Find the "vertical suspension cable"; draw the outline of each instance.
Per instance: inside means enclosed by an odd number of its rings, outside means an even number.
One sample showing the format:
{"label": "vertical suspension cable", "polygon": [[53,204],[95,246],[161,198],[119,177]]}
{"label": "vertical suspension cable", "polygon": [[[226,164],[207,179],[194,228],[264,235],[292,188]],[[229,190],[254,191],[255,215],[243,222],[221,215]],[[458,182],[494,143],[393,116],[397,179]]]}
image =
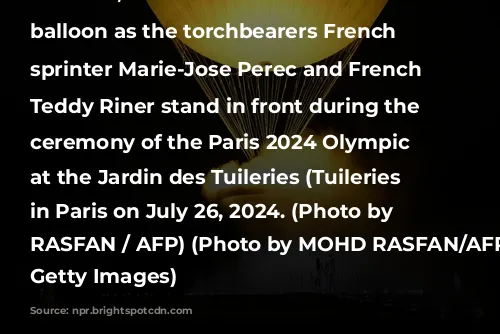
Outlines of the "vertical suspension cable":
{"label": "vertical suspension cable", "polygon": [[[265,143],[267,135],[279,135],[284,134],[289,136],[302,133],[314,116],[309,110],[310,105],[320,98],[325,99],[339,77],[327,76],[307,76],[303,74],[304,69],[299,69],[296,76],[282,78],[274,75],[257,77],[249,75],[239,76],[235,73],[228,77],[205,77],[195,76],[198,83],[210,101],[220,100],[220,116],[233,137],[241,138],[246,134],[253,138],[259,138],[261,143]],[[291,114],[271,113],[267,110],[263,113],[252,113],[251,106],[252,101],[257,98],[262,102],[277,102],[281,104],[298,100],[302,102],[302,114],[297,113]],[[346,66],[359,46],[361,40],[357,40],[336,54],[313,65],[324,65],[328,68],[340,61]],[[217,63],[197,53],[175,38],[174,44],[185,61],[192,62],[196,65],[211,66]],[[245,113],[232,113],[227,108],[227,100],[229,96],[234,103],[240,102],[245,105]],[[246,158],[250,160],[259,154],[258,150],[249,150],[244,150]]]}

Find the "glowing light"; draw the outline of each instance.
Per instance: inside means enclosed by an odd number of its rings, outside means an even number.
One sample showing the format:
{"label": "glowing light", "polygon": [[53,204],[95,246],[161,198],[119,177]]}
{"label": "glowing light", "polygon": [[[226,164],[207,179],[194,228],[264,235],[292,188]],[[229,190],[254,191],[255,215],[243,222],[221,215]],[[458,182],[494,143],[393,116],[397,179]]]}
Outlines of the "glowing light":
{"label": "glowing light", "polygon": [[[338,27],[351,27],[355,28],[370,27],[374,22],[385,5],[385,0],[277,0],[147,0],[151,7],[161,22],[166,27],[175,27],[178,32],[178,38],[193,50],[217,62],[235,67],[240,62],[248,62],[255,65],[264,63],[302,66],[320,61],[340,51],[354,41],[349,38],[325,38],[325,25],[334,24]],[[295,28],[298,37],[302,29],[305,38],[286,38],[278,39],[256,38],[245,39],[223,38],[185,38],[183,30],[185,25],[207,29],[227,26],[240,27],[242,24],[247,27]],[[308,32],[303,30],[311,27],[316,27],[317,38],[307,38]]]}

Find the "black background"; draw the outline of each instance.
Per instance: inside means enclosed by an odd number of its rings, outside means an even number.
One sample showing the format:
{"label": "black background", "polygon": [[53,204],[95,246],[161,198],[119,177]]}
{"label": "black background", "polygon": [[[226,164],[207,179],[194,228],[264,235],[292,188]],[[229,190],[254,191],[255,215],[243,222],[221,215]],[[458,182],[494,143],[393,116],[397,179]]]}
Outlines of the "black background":
{"label": "black background", "polygon": [[[354,59],[363,62],[377,64],[405,64],[411,59],[423,67],[422,78],[341,78],[329,99],[346,97],[368,101],[394,97],[420,103],[421,111],[418,115],[390,117],[382,115],[376,118],[317,116],[310,125],[314,128],[333,127],[336,131],[356,136],[385,135],[397,132],[409,137],[413,144],[410,152],[364,157],[365,166],[382,165],[397,169],[406,178],[397,193],[404,194],[404,210],[398,220],[405,223],[394,228],[409,235],[459,236],[463,233],[480,236],[494,236],[495,214],[496,148],[493,144],[495,137],[496,90],[492,74],[495,67],[492,10],[486,6],[439,2],[431,4],[414,1],[390,1],[379,20],[396,28],[397,40],[365,40]],[[198,297],[184,296],[198,276],[217,269],[220,253],[198,257],[186,255],[179,257],[163,253],[129,253],[125,255],[106,253],[51,253],[29,253],[29,261],[21,268],[28,293],[27,306],[141,306],[192,307],[198,316],[231,318],[265,315],[271,318],[291,319],[303,315],[314,315],[333,319],[337,317],[396,317],[411,316],[416,318],[495,316],[497,312],[497,254],[463,254],[439,253],[412,255],[405,254],[407,265],[403,276],[418,275],[412,272],[412,261],[417,261],[427,269],[421,283],[425,294],[411,297],[397,305],[387,306],[387,297],[374,292],[368,304],[359,302],[367,296],[337,297],[293,295],[276,297],[240,296]],[[28,173],[66,169],[93,173],[100,169],[132,171],[142,167],[167,174],[178,169],[194,173],[205,172],[232,159],[243,159],[242,153],[218,150],[148,152],[136,149],[127,155],[113,152],[43,151],[37,152],[29,149],[28,140],[35,137],[153,137],[157,134],[205,138],[212,133],[231,137],[220,118],[210,115],[92,115],[87,118],[71,115],[35,115],[27,102],[28,98],[42,98],[53,101],[80,97],[89,101],[117,97],[129,101],[206,101],[205,96],[194,80],[187,78],[56,78],[43,82],[38,78],[29,78],[25,108],[21,111],[29,130],[26,136]],[[29,66],[33,64],[90,63],[103,65],[124,62],[181,64],[181,58],[170,41],[166,40],[29,40],[28,52],[20,57]],[[190,205],[204,201],[197,186],[62,186],[54,185],[32,186],[24,203],[27,212],[31,202],[50,207],[58,202],[83,207],[93,202],[103,206],[142,206],[147,203]],[[238,229],[230,224],[216,224],[192,219],[182,224],[140,220],[32,220],[27,221],[26,238],[33,236],[122,236],[203,235],[234,236]],[[31,23],[50,26],[60,22],[82,26],[140,26],[157,20],[145,1],[32,1],[25,9],[28,21],[21,30],[26,31]],[[175,289],[152,285],[139,289],[124,285],[86,285],[78,289],[67,286],[40,287],[31,283],[29,274],[33,268],[87,270],[95,268],[111,271],[160,271],[175,267],[179,277]],[[398,287],[397,278],[387,277],[387,288]]]}

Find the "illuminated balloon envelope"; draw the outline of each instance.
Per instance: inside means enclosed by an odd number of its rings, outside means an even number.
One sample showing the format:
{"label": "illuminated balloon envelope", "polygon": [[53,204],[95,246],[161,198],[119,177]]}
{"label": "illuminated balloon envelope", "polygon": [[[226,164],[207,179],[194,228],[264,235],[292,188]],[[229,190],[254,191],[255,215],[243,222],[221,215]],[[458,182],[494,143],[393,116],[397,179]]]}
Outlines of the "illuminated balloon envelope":
{"label": "illuminated balloon envelope", "polygon": [[[176,27],[179,37],[174,41],[184,60],[204,65],[223,64],[236,68],[239,62],[247,62],[253,65],[265,64],[301,67],[312,64],[324,64],[329,66],[341,61],[345,65],[350,59],[359,45],[361,39],[323,38],[325,24],[334,24],[338,27],[371,27],[388,0],[147,0],[150,6],[164,27]],[[219,98],[224,103],[229,96],[233,102],[244,102],[249,110],[251,101],[256,97],[265,102],[279,102],[301,100],[304,113],[281,115],[267,112],[263,114],[229,114],[223,110],[220,115],[234,137],[240,138],[247,134],[264,142],[268,134],[300,134],[314,115],[308,112],[308,106],[319,98],[325,98],[333,86],[337,77],[326,76],[316,77],[304,76],[300,70],[296,77],[264,76],[196,77],[199,83],[209,99]],[[186,24],[192,28],[223,27],[229,25],[238,28],[243,24],[247,27],[293,27],[297,29],[315,27],[318,34],[317,38],[284,38],[278,39],[256,38],[243,39],[229,38],[184,38],[183,28]],[[245,151],[248,158],[254,157],[259,152],[252,150]]]}

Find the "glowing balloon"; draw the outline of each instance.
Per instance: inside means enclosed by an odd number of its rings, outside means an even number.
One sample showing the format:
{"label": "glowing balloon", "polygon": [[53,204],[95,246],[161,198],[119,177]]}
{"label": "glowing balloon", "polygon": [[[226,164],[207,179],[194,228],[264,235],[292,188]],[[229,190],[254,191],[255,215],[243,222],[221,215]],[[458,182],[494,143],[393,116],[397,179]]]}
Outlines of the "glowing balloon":
{"label": "glowing balloon", "polygon": [[[178,38],[186,45],[195,51],[216,62],[236,67],[239,62],[248,62],[254,65],[263,63],[302,66],[318,62],[338,52],[351,43],[353,39],[323,38],[325,24],[334,24],[338,27],[371,27],[388,0],[147,0],[150,6],[162,24],[167,27],[175,27],[178,31]],[[184,24],[193,27],[225,27],[226,23],[239,28],[242,23],[248,27],[293,27],[297,29],[312,27],[317,27],[318,38],[305,38],[259,39],[255,38],[247,39],[184,38],[183,30]]]}
{"label": "glowing balloon", "polygon": [[[345,67],[359,46],[362,38],[355,39],[324,38],[325,23],[344,28],[370,28],[386,4],[387,0],[147,0],[163,27],[175,27],[178,33],[174,43],[185,61],[206,66],[222,64],[237,68],[239,62],[247,62],[253,65],[269,64],[287,66],[291,65],[299,68],[295,76],[268,76],[238,75],[234,73],[228,77],[195,76],[198,83],[210,100],[226,101],[229,96],[232,101],[245,105],[246,113],[228,112],[226,104],[222,103],[220,116],[235,139],[247,136],[259,139],[261,143],[266,143],[268,134],[293,135],[302,133],[314,115],[309,110],[309,106],[319,98],[325,99],[339,76],[312,76],[304,75],[304,65],[317,64],[328,67],[341,63]],[[315,28],[317,38],[280,38],[276,39],[262,38],[239,39],[231,38],[185,38],[183,29],[186,24],[192,29],[224,28],[227,33],[227,25],[240,29],[242,24],[250,29],[255,28],[282,30],[292,27],[308,35],[308,28]],[[285,115],[266,111],[253,114],[250,103],[257,98],[263,102],[292,102],[300,100],[303,112]],[[260,154],[258,150],[244,149],[245,156],[250,159]]]}

